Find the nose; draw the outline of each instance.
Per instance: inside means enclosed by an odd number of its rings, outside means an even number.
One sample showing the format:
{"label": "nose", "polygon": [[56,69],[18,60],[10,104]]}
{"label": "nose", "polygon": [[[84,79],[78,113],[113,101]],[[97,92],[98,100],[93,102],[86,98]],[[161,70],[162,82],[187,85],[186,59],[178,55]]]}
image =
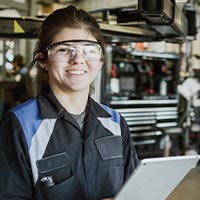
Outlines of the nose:
{"label": "nose", "polygon": [[75,50],[71,51],[70,60],[69,58],[69,63],[83,63],[84,61],[84,59],[81,53],[78,49],[73,49]]}

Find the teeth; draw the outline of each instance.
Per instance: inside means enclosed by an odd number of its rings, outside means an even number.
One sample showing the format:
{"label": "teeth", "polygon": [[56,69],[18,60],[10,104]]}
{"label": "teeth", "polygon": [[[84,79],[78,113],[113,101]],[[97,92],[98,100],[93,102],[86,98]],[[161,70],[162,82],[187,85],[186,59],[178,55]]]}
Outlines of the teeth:
{"label": "teeth", "polygon": [[72,74],[79,75],[84,74],[86,72],[82,70],[69,70],[68,72]]}

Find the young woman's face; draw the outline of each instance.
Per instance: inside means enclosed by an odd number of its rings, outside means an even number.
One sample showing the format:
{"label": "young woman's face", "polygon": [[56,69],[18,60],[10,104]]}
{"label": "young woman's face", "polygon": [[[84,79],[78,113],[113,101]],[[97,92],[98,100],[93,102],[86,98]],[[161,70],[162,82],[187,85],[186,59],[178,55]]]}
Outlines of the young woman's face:
{"label": "young woman's face", "polygon": [[55,92],[61,90],[65,92],[75,92],[82,91],[89,92],[89,87],[90,85],[96,77],[102,66],[101,54],[101,50],[100,46],[96,43],[96,39],[84,29],[73,29],[65,28],[58,34],[54,38],[52,44],[48,49],[48,59],[44,65],[47,68],[49,76],[49,82],[50,86]]}

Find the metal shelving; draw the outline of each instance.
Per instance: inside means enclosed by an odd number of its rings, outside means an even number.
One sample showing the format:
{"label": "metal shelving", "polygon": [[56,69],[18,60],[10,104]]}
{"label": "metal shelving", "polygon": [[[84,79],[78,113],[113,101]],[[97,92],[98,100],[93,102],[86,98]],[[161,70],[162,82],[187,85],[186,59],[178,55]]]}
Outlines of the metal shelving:
{"label": "metal shelving", "polygon": [[0,37],[3,38],[36,38],[38,33],[39,28],[43,20],[43,19],[38,18],[34,17],[0,17]]}
{"label": "metal shelving", "polygon": [[[179,101],[176,89],[178,82],[178,69],[181,59],[180,55],[169,53],[148,52],[135,50],[130,51],[130,49],[124,50],[118,49],[118,45],[112,48],[112,54],[110,53],[108,59],[111,66],[107,66],[107,78],[111,72],[111,67],[113,63],[118,66],[119,63],[129,63],[129,70],[131,65],[134,69],[132,73],[123,72],[121,67],[119,68],[118,75],[119,81],[121,72],[123,78],[126,76],[135,78],[135,91],[127,91],[124,93],[120,91],[118,94],[113,94],[105,91],[105,97],[109,97],[107,103],[122,115],[125,119],[127,121],[133,142],[136,147],[139,157],[159,156],[163,156],[163,149],[160,149],[160,142],[165,135],[165,129],[178,130],[179,124],[179,111],[178,109]],[[144,62],[154,64],[155,73],[160,73],[158,69],[162,67],[162,63],[173,63],[173,67],[169,68],[173,79],[170,84],[171,88],[165,96],[159,94],[158,86],[154,94],[149,94],[142,90],[137,90],[140,84],[137,78],[142,76],[143,73],[149,74],[147,72],[139,71],[137,66]],[[103,88],[109,88],[109,79],[107,79],[107,85]],[[160,79],[156,79],[158,81],[154,84],[158,84]],[[160,78],[160,74],[157,76]],[[179,135],[175,133],[174,135]]]}

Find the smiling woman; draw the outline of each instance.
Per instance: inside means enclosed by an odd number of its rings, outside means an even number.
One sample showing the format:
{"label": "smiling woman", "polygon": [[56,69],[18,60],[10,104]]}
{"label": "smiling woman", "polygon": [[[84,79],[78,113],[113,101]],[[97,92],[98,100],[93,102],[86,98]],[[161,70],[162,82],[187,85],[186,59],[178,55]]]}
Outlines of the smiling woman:
{"label": "smiling woman", "polygon": [[[108,107],[97,102],[90,96],[92,83],[102,68],[105,56],[104,43],[98,23],[88,13],[72,6],[57,10],[48,16],[42,25],[34,53],[34,58],[28,69],[29,87],[32,93],[33,98],[9,111],[5,117],[0,127],[0,158],[1,162],[0,169],[0,199],[9,199],[13,198],[23,200],[27,199],[44,200],[89,200],[112,199],[138,165],[137,155],[131,139],[127,124],[120,114]],[[36,76],[31,76],[33,68],[36,68]]]}
{"label": "smiling woman", "polygon": [[[79,16],[73,16],[76,14],[71,10],[68,11],[71,13],[68,13],[63,16],[56,12],[53,13],[54,18],[50,20],[45,21],[41,29],[37,45],[35,49],[33,62],[31,64],[28,69],[29,74],[28,79],[28,85],[30,94],[34,97],[38,95],[41,89],[47,85],[49,81],[49,73],[45,73],[48,69],[44,62],[48,57],[50,61],[54,61],[59,58],[59,61],[67,61],[65,64],[72,61],[72,58],[78,57],[79,52],[83,58],[84,55],[84,61],[90,62],[93,61],[93,65],[101,69],[104,62],[104,57],[105,53],[103,37],[102,37],[99,26],[93,18],[89,21],[83,21],[85,16],[85,20],[89,15],[84,15],[81,10]],[[31,76],[31,72],[36,67],[38,72],[34,80]],[[90,89],[90,95],[93,91],[93,85],[91,81],[89,91]],[[69,61],[66,54],[66,50],[68,52],[68,56],[71,56]],[[94,61],[99,62],[97,66],[95,65]],[[52,24],[59,24],[52,28]],[[73,48],[78,45],[79,48]],[[74,73],[78,72],[73,69]],[[56,23],[58,19],[60,23]],[[72,30],[64,30],[67,28]],[[73,44],[73,47],[68,45]],[[95,51],[98,54],[94,54]],[[82,46],[80,49],[80,44]],[[84,44],[84,49],[82,48]],[[38,65],[33,65],[36,63]],[[77,67],[79,65],[76,63]]]}
{"label": "smiling woman", "polygon": [[[68,110],[75,114],[80,114],[78,113],[74,113],[70,102],[66,102],[69,97],[68,93],[78,94],[82,96],[88,96],[90,86],[95,78],[102,67],[102,63],[101,54],[102,52],[101,47],[95,38],[84,28],[68,29],[70,28],[64,28],[52,38],[52,42],[47,48],[47,53],[45,61],[38,60],[39,66],[43,69],[48,70],[48,82],[56,97],[61,101],[63,106]],[[86,107],[82,108],[82,112],[86,109],[84,108]],[[36,57],[39,58],[36,53]]]}

